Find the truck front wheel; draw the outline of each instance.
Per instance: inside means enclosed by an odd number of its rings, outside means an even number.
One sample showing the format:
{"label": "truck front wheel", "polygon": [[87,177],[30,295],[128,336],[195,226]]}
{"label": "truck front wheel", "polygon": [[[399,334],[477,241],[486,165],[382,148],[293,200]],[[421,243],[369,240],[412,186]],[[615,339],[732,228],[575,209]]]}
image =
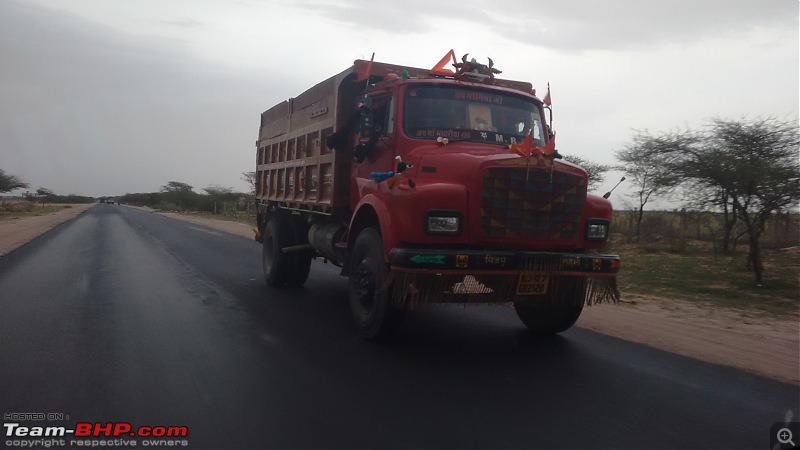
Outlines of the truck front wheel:
{"label": "truck front wheel", "polygon": [[353,248],[349,281],[349,303],[354,322],[361,336],[367,339],[378,339],[389,336],[401,319],[403,314],[403,310],[395,308],[390,304],[391,295],[385,285],[388,277],[389,267],[383,257],[383,246],[381,236],[375,229],[365,228],[357,237]]}
{"label": "truck front wheel", "polygon": [[572,327],[581,314],[585,300],[586,290],[585,279],[574,279],[562,280],[558,288],[547,293],[546,298],[531,296],[517,296],[514,301],[514,307],[519,318],[533,334],[554,334],[562,332]]}

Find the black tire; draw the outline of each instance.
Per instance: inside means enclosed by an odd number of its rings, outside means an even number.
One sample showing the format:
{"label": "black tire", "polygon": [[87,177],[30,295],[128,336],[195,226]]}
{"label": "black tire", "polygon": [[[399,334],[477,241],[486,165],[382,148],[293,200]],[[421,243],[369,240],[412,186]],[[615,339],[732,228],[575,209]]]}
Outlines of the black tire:
{"label": "black tire", "polygon": [[[288,274],[286,285],[290,287],[300,287],[307,281],[310,271],[311,264],[316,252],[310,251],[300,251],[284,255],[289,261],[288,263],[291,268]],[[307,234],[309,229],[299,220],[293,220],[291,223],[291,231],[293,238],[292,245],[302,245],[308,243]]]}
{"label": "black tire", "polygon": [[532,333],[546,335],[556,334],[565,331],[573,326],[580,316],[585,302],[586,286],[585,280],[579,278],[560,280],[558,289],[554,291],[552,289],[544,296],[517,296],[514,301],[514,307],[519,318]]}
{"label": "black tire", "polygon": [[298,287],[303,285],[309,276],[311,263],[314,255],[313,251],[304,251],[284,253],[283,248],[307,243],[307,239],[303,235],[305,229],[300,222],[285,216],[275,216],[269,220],[262,236],[262,261],[265,280],[270,287]]}
{"label": "black tire", "polygon": [[390,303],[391,296],[389,292],[383,289],[389,273],[389,267],[383,257],[383,243],[380,235],[374,228],[366,228],[360,232],[356,239],[352,254],[349,282],[349,300],[352,316],[356,327],[363,338],[373,340],[378,340],[390,336],[402,319],[404,311],[394,307]]}
{"label": "black tire", "polygon": [[284,221],[277,217],[273,217],[268,222],[262,237],[262,256],[263,270],[266,283],[270,286],[279,287],[286,285],[291,268],[288,256],[282,252],[282,248],[289,245],[290,233]]}

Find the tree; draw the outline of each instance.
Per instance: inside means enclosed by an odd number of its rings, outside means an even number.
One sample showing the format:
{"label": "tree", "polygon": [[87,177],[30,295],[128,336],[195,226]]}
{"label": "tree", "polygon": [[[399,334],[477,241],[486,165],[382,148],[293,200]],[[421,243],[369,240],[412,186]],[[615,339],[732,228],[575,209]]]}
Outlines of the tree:
{"label": "tree", "polygon": [[186,183],[175,181],[170,181],[165,185],[161,187],[162,197],[166,202],[166,207],[172,207],[176,206],[180,209],[193,208],[195,207],[198,194],[193,191],[193,187]]}
{"label": "tree", "polygon": [[27,188],[28,184],[22,181],[17,177],[10,174],[6,174],[4,170],[0,168],[0,193],[5,193],[10,192],[16,189],[23,188]]}
{"label": "tree", "polygon": [[633,138],[633,143],[616,152],[617,159],[622,163],[615,168],[622,171],[629,176],[636,191],[630,197],[637,199],[639,204],[636,222],[636,242],[641,241],[641,225],[644,207],[652,198],[671,193],[682,179],[671,170],[668,163],[673,159],[672,155],[662,152],[665,138],[670,144],[683,145],[687,139],[681,136],[677,142],[672,135],[657,137],[652,136],[645,132],[639,132]]}
{"label": "tree", "polygon": [[203,189],[209,196],[219,198],[227,199],[233,195],[234,199],[237,194],[234,193],[232,188],[216,185],[211,185]]}
{"label": "tree", "polygon": [[250,188],[250,194],[255,196],[256,190],[256,171],[251,171],[249,172],[242,172],[242,176],[241,179],[247,183]]}
{"label": "tree", "polygon": [[224,212],[227,207],[225,203],[234,203],[242,194],[234,192],[232,188],[216,185],[211,185],[203,189],[208,196],[200,202],[200,209],[212,211],[216,214],[218,206],[222,206]]}
{"label": "tree", "polygon": [[721,210],[723,224],[721,245],[723,253],[729,253],[735,249],[736,243],[742,235],[734,236],[734,234],[737,230],[738,218],[738,210],[733,207],[731,196],[725,189],[713,186],[706,186],[699,183],[694,183],[686,192],[689,205],[700,210]]}
{"label": "tree", "polygon": [[46,201],[50,199],[54,194],[52,190],[42,187],[41,187],[36,190],[36,194],[39,199],[41,200],[42,204],[43,205],[44,205]]}
{"label": "tree", "polygon": [[578,156],[564,155],[565,160],[580,166],[587,172],[588,180],[588,190],[596,190],[603,182],[605,177],[605,173],[611,169],[611,166],[600,164]]}
{"label": "tree", "polygon": [[175,181],[169,181],[167,184],[161,187],[161,192],[168,193],[180,193],[193,192],[193,187],[186,183]]}
{"label": "tree", "polygon": [[690,179],[698,188],[711,188],[719,192],[720,206],[730,205],[733,213],[744,225],[748,240],[748,265],[753,271],[757,285],[762,285],[764,269],[761,253],[760,239],[770,215],[795,205],[800,197],[800,162],[797,157],[800,144],[800,129],[796,121],[783,121],[770,118],[765,120],[739,121],[713,120],[707,129],[693,145],[675,145],[672,149],[674,170]]}

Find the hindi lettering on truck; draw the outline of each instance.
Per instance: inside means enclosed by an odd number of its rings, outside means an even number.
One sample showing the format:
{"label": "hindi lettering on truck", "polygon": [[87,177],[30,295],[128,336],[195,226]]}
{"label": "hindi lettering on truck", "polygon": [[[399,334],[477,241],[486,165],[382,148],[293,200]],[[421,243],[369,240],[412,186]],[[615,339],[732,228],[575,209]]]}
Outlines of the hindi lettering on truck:
{"label": "hindi lettering on truck", "polygon": [[549,108],[536,96],[531,83],[494,78],[501,71],[465,58],[452,71],[441,62],[433,69],[422,69],[356,59],[351,67],[262,113],[256,155],[257,240],[263,244],[263,269],[266,283],[274,287],[300,286],[307,280],[313,258],[324,258],[342,268],[340,273],[348,278],[350,307],[356,328],[363,337],[373,339],[389,335],[399,324],[406,311],[433,303],[512,303],[520,319],[533,333],[554,334],[572,327],[586,304],[618,300],[616,278],[620,265],[619,256],[600,253],[607,242],[612,209],[608,199],[587,194],[587,173],[581,168],[560,158],[554,146],[554,136],[544,112]]}

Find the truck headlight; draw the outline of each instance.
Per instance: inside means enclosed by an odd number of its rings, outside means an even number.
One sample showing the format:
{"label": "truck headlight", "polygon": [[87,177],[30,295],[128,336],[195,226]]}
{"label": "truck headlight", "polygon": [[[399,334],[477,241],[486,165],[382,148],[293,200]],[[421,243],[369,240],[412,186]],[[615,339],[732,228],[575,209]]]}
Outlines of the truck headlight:
{"label": "truck headlight", "polygon": [[588,241],[604,241],[608,239],[609,223],[606,219],[589,219],[586,224],[585,239]]}
{"label": "truck headlight", "polygon": [[425,230],[427,234],[450,235],[457,235],[461,233],[462,215],[459,211],[434,210],[430,210],[427,214],[425,225]]}

